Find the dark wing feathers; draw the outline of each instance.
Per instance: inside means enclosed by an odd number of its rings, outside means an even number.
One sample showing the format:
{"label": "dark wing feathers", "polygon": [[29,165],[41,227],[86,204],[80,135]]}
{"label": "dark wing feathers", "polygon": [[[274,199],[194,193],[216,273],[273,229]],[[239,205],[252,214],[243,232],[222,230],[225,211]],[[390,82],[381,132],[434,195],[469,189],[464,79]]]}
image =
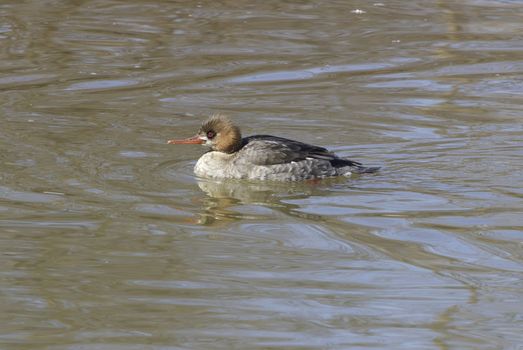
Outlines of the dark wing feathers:
{"label": "dark wing feathers", "polygon": [[255,135],[243,138],[241,151],[243,156],[248,158],[251,163],[259,165],[270,165],[301,161],[307,158],[311,158],[327,160],[335,167],[352,166],[359,166],[360,163],[346,159],[340,158],[325,148],[304,143],[284,138],[267,135]]}

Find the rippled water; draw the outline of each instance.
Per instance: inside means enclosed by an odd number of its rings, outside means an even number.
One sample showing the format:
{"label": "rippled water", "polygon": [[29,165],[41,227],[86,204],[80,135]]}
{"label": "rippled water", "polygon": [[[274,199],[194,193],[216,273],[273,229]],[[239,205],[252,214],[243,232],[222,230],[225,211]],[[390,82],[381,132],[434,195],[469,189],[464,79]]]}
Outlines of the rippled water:
{"label": "rippled water", "polygon": [[[523,26],[521,2],[505,0],[430,1],[202,2],[89,0],[81,1],[5,1],[0,2],[0,164],[0,348],[14,349],[519,349],[523,343],[523,132],[522,121]],[[269,133],[320,145],[371,166],[383,166],[379,174],[311,183],[281,184],[200,181],[191,170],[202,149],[198,147],[165,145],[166,139],[193,135],[202,120],[214,111],[231,115],[246,134]]]}

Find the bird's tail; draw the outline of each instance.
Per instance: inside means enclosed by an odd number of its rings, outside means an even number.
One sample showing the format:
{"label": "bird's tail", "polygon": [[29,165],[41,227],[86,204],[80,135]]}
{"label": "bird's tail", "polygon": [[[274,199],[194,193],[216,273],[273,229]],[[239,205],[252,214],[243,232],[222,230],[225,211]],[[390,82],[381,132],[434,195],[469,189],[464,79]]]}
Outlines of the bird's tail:
{"label": "bird's tail", "polygon": [[366,167],[361,164],[361,163],[347,159],[343,158],[336,158],[330,161],[332,165],[333,166],[341,170],[341,168],[349,168],[351,173],[358,174],[371,173],[375,173],[381,168],[379,167]]}
{"label": "bird's tail", "polygon": [[375,173],[379,171],[380,167],[366,167],[359,165],[356,166],[351,169],[351,170],[353,173],[358,174]]}

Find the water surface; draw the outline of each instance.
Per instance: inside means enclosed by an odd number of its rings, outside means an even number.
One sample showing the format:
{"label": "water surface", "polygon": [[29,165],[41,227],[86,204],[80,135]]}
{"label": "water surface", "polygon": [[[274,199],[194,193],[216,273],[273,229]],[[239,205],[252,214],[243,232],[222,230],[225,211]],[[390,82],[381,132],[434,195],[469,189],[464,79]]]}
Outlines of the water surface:
{"label": "water surface", "polygon": [[[331,1],[201,2],[89,0],[79,1],[4,1],[0,5],[0,164],[0,347],[11,349],[518,349],[523,343],[523,170],[523,129],[521,121],[523,57],[521,4],[517,1]],[[203,118],[217,111],[235,118],[245,134],[273,134],[320,145],[370,166],[383,166],[379,174],[314,183],[276,184],[207,181],[195,178],[191,169],[203,150],[199,147],[165,145],[167,138],[193,136]]]}

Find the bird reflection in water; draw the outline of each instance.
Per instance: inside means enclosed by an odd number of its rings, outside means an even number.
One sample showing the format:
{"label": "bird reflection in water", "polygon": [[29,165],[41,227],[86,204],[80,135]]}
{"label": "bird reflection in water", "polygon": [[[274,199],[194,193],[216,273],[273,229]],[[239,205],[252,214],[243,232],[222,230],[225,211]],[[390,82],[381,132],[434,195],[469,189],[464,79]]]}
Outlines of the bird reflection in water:
{"label": "bird reflection in water", "polygon": [[290,216],[304,218],[311,220],[322,220],[322,216],[300,211],[301,205],[293,204],[293,201],[303,200],[313,196],[323,196],[336,189],[336,185],[347,186],[347,179],[339,178],[330,178],[319,180],[287,183],[277,182],[253,182],[242,180],[221,180],[197,179],[198,187],[208,196],[202,200],[202,212],[198,224],[209,225],[214,225],[231,221],[250,219],[256,219],[263,216],[265,218],[269,215],[277,216],[279,213]]}

